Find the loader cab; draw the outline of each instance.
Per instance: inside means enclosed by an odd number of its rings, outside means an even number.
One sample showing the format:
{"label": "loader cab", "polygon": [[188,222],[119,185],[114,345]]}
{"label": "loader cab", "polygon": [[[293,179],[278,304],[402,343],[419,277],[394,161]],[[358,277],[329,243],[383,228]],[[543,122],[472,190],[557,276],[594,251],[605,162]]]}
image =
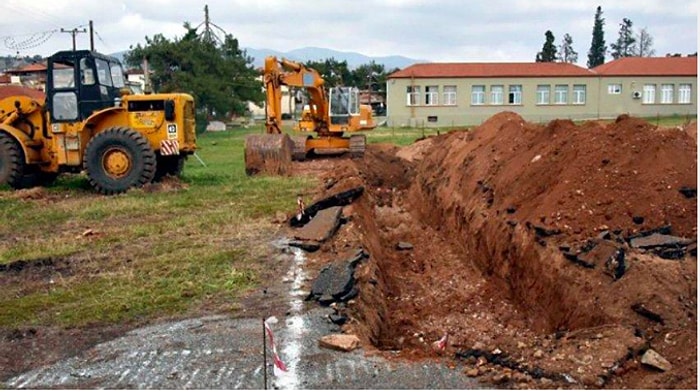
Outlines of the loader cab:
{"label": "loader cab", "polygon": [[329,108],[331,124],[340,125],[349,124],[351,116],[355,116],[359,115],[359,90],[355,87],[332,87],[329,92],[330,97],[329,102]]}
{"label": "loader cab", "polygon": [[83,121],[94,112],[114,105],[120,95],[120,90],[125,87],[123,68],[117,59],[87,50],[78,51],[64,51],[58,52],[49,58],[47,66],[47,106],[50,113],[52,122],[70,122]]}

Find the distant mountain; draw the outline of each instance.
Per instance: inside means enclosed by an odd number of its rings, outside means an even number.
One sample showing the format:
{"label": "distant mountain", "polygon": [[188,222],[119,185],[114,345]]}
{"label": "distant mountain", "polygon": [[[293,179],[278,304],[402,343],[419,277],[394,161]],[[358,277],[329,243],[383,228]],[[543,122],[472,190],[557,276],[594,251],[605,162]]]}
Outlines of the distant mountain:
{"label": "distant mountain", "polygon": [[296,49],[287,52],[283,52],[267,49],[244,48],[249,56],[254,58],[254,66],[261,67],[266,56],[274,56],[287,58],[287,59],[300,62],[325,60],[326,59],[333,58],[339,61],[347,61],[349,67],[354,68],[372,61],[378,64],[383,64],[386,70],[390,70],[394,68],[404,68],[412,64],[427,61],[408,58],[403,56],[387,56],[373,57],[354,52],[346,52],[323,48],[311,47]]}
{"label": "distant mountain", "polygon": [[[354,52],[346,52],[329,49],[312,47],[306,47],[304,48],[296,49],[286,52],[277,51],[270,49],[264,49],[244,48],[249,56],[254,58],[254,66],[258,67],[262,67],[266,56],[275,56],[279,58],[285,58],[296,62],[317,61],[333,58],[339,61],[347,61],[349,67],[354,68],[372,61],[378,64],[383,64],[387,71],[397,68],[402,69],[415,63],[428,62],[425,60],[418,60],[396,55],[392,56],[387,56],[373,57]],[[117,58],[124,64],[123,58],[129,51],[120,51],[109,55]]]}

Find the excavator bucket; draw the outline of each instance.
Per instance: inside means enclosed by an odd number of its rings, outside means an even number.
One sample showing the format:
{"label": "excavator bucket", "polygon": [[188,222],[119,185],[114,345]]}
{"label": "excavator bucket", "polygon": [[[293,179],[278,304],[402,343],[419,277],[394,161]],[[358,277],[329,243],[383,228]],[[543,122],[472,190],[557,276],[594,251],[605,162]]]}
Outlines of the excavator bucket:
{"label": "excavator bucket", "polygon": [[265,134],[263,135],[249,135],[246,137],[244,150],[245,156],[245,166],[246,174],[250,176],[258,174],[283,175],[287,175],[291,173],[292,153],[295,145],[288,135],[284,134]]}

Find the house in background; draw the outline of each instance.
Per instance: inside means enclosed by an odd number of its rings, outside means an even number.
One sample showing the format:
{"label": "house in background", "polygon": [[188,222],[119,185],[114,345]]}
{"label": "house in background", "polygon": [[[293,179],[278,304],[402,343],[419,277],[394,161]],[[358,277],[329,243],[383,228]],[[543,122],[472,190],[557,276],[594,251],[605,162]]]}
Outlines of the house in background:
{"label": "house in background", "polygon": [[697,90],[697,57],[675,57],[653,58],[629,57],[610,62],[591,70],[567,63],[431,63],[415,64],[390,75],[387,81],[387,123],[391,126],[451,126],[476,125],[500,111],[514,111],[528,121],[545,122],[558,118],[583,119],[614,118],[623,113],[643,117],[662,115],[697,115],[697,103],[694,95]]}
{"label": "house in background", "polygon": [[10,75],[4,74],[0,74],[0,86],[4,86],[9,85],[12,83],[12,79]]}
{"label": "house in background", "polygon": [[12,78],[12,84],[20,84],[24,86],[37,89],[45,92],[45,87],[47,75],[47,67],[46,63],[32,63],[13,69],[8,70],[4,72]]}
{"label": "house in background", "polygon": [[599,76],[600,86],[598,103],[602,117],[607,118],[613,117],[621,113],[642,117],[678,115],[697,115],[697,56],[691,57],[626,57],[598,66],[592,70]]}

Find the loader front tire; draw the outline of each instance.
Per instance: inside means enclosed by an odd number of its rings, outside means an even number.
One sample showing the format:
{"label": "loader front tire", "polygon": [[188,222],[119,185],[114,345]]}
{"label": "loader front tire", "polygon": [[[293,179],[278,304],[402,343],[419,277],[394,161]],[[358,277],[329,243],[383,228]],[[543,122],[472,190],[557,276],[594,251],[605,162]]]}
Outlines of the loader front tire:
{"label": "loader front tire", "polygon": [[6,134],[0,132],[0,184],[7,184],[13,188],[17,189],[23,187],[24,181],[23,182],[25,168],[24,155],[21,148],[15,140]]}
{"label": "loader front tire", "polygon": [[83,162],[90,183],[98,192],[109,195],[124,192],[133,187],[140,187],[154,180],[156,169],[156,155],[146,138],[139,133],[127,127],[112,127],[96,135],[87,145]]}

